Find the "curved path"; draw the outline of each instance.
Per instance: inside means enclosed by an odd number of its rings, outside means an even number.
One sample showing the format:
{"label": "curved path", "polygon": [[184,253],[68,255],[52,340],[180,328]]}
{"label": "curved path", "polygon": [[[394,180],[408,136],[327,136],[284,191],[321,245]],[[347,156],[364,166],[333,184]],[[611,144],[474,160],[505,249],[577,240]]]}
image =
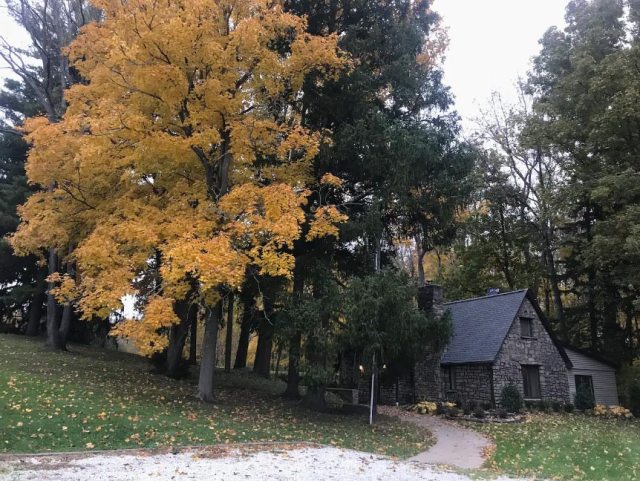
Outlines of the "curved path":
{"label": "curved path", "polygon": [[423,463],[448,465],[453,467],[467,469],[479,469],[486,461],[485,454],[492,444],[489,439],[475,432],[435,416],[414,414],[395,408],[383,408],[382,413],[389,415],[399,417],[403,420],[425,428],[432,432],[437,442],[428,450],[409,459]]}

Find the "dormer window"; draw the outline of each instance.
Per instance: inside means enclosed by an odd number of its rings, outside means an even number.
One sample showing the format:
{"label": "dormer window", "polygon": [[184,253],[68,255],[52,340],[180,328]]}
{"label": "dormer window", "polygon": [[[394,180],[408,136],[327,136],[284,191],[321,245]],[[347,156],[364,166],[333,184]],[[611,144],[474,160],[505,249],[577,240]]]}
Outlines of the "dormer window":
{"label": "dormer window", "polygon": [[520,320],[521,337],[526,338],[534,338],[533,318],[521,317]]}

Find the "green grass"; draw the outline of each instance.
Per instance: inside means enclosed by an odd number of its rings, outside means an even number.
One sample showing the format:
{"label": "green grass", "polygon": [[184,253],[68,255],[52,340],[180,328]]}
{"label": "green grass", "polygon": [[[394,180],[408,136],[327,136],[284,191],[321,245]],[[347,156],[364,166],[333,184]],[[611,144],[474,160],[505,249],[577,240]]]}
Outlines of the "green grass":
{"label": "green grass", "polygon": [[431,441],[429,433],[410,425],[382,417],[375,427],[368,427],[366,417],[358,415],[312,413],[296,404],[283,400],[279,395],[283,388],[282,383],[258,379],[248,374],[218,374],[218,401],[212,405],[203,404],[194,397],[195,387],[192,381],[175,381],[149,373],[149,365],[144,359],[116,352],[72,346],[70,353],[55,353],[44,350],[41,341],[0,334],[0,452],[17,453],[217,444],[231,442],[256,442],[269,441],[292,442],[308,441],[402,457],[410,456],[425,449]]}
{"label": "green grass", "polygon": [[489,462],[492,468],[507,473],[552,479],[573,480],[614,481],[640,480],[640,422],[598,418],[577,414],[573,415],[561,414],[537,414],[532,416],[530,421],[520,424],[486,424],[468,423],[468,425],[488,435],[496,441],[496,449]]}

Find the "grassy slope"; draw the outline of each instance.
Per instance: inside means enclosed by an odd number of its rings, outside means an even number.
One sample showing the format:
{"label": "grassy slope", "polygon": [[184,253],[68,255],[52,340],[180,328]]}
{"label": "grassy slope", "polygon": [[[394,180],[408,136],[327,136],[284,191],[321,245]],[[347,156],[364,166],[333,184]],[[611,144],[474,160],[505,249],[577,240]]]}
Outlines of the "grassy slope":
{"label": "grassy slope", "polygon": [[544,478],[570,480],[617,481],[640,480],[640,421],[621,421],[590,417],[578,414],[574,415],[540,414],[533,416],[530,422],[513,425],[484,425],[469,423],[474,428],[492,437],[496,442],[496,450],[490,462],[492,467],[505,472],[522,475],[536,475]]}
{"label": "grassy slope", "polygon": [[247,374],[219,374],[218,381],[220,386],[218,403],[211,405],[202,404],[194,398],[195,387],[188,381],[178,382],[150,374],[148,364],[140,358],[115,352],[73,347],[71,353],[53,353],[44,350],[40,341],[0,334],[0,452],[26,453],[31,452],[80,450],[89,448],[104,449],[206,444],[253,441],[310,441],[404,457],[424,450],[430,441],[429,434],[410,425],[383,418],[373,429],[368,426],[364,417],[355,415],[315,414],[278,397],[283,387],[280,383],[256,379]]}

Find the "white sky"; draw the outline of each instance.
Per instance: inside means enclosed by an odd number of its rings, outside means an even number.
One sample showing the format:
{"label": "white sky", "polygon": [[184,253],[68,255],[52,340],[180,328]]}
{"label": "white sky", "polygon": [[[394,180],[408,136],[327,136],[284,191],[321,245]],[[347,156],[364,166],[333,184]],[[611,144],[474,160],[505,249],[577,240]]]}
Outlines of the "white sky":
{"label": "white sky", "polygon": [[[470,130],[473,125],[472,119],[478,117],[479,111],[487,102],[493,91],[500,92],[506,100],[514,99],[514,84],[519,76],[524,76],[530,65],[530,60],[539,50],[538,40],[550,26],[564,26],[564,11],[567,0],[435,0],[434,9],[441,14],[449,32],[450,44],[445,63],[445,82],[451,86],[456,98],[456,108],[461,115],[466,129]],[[17,45],[25,46],[26,36],[8,17],[5,9],[0,5],[0,34]],[[9,75],[5,65],[0,61],[0,78]]]}
{"label": "white sky", "polygon": [[473,126],[472,119],[477,118],[480,110],[487,102],[493,91],[501,93],[506,101],[515,101],[515,83],[518,77],[523,77],[529,68],[531,58],[539,52],[538,41],[547,29],[553,26],[563,27],[565,7],[569,0],[435,0],[434,8],[443,18],[444,24],[448,27],[450,43],[444,66],[445,82],[450,85],[456,98],[456,108],[463,118],[463,124],[467,130]]}

